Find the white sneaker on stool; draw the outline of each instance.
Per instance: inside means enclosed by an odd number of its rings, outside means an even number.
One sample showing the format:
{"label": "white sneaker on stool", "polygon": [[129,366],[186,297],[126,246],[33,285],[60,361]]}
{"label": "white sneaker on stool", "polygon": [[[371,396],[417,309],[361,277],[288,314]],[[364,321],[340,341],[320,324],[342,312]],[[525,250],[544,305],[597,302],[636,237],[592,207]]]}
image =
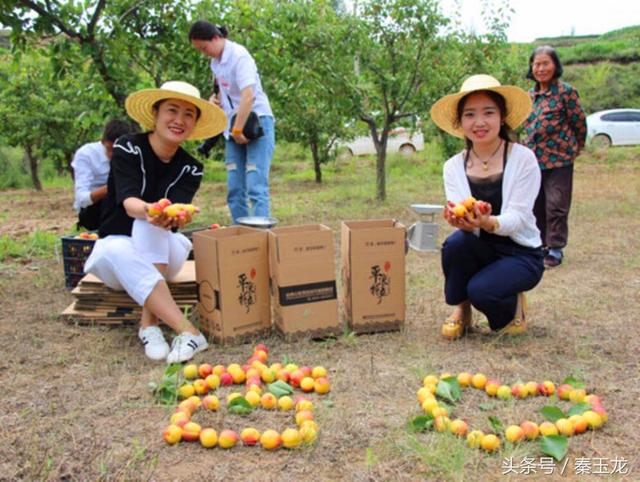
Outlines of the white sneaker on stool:
{"label": "white sneaker on stool", "polygon": [[208,347],[208,343],[203,334],[196,335],[186,332],[184,332],[177,336],[172,340],[171,351],[167,356],[166,360],[167,364],[183,362],[191,359],[196,354],[204,350]]}
{"label": "white sneaker on stool", "polygon": [[144,346],[146,356],[153,360],[163,360],[168,354],[170,349],[168,344],[165,339],[161,330],[158,326],[150,326],[145,328],[140,327],[138,335]]}

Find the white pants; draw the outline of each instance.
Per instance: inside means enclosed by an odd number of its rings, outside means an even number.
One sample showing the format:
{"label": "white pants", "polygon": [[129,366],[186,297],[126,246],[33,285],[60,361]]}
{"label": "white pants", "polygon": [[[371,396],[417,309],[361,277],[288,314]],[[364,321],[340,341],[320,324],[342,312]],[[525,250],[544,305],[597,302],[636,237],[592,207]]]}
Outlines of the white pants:
{"label": "white pants", "polygon": [[110,235],[105,238],[97,240],[84,268],[85,272],[96,275],[110,288],[117,290],[125,290],[140,306],[144,306],[145,301],[157,284],[164,279],[154,264],[167,264],[167,280],[171,280],[179,273],[191,250],[191,242],[183,235],[157,227],[144,220],[135,219],[133,225],[132,236]]}

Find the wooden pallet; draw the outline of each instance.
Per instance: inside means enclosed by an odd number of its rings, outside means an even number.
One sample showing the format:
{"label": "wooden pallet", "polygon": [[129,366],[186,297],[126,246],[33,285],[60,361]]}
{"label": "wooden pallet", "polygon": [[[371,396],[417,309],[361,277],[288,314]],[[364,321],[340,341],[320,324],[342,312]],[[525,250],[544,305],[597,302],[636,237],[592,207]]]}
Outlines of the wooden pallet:
{"label": "wooden pallet", "polygon": [[[99,324],[112,325],[137,323],[140,318],[142,309],[126,292],[109,289],[97,276],[89,274],[84,276],[77,286],[71,292],[75,299],[60,315],[60,319],[73,323],[86,324]],[[197,286],[195,280],[195,266],[193,261],[187,261],[178,276],[168,284],[173,297],[179,307],[189,306],[193,311],[197,302]]]}

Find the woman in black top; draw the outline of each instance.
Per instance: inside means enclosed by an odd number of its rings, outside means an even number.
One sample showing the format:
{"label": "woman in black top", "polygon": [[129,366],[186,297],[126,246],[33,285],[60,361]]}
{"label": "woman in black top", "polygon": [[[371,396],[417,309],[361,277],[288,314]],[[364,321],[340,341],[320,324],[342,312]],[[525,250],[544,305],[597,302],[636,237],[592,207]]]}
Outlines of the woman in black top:
{"label": "woman in black top", "polygon": [[[125,104],[128,114],[151,132],[121,137],[114,145],[114,152],[108,183],[108,192],[99,230],[100,237],[85,265],[85,271],[97,275],[108,286],[114,289],[123,289],[143,307],[139,335],[148,357],[157,360],[166,358],[168,363],[186,361],[209,346],[206,339],[184,316],[172,297],[166,282],[176,276],[186,260],[191,247],[190,241],[176,230],[190,222],[190,218],[171,218],[163,214],[153,216],[149,214],[150,205],[164,197],[175,203],[190,203],[199,187],[203,173],[203,165],[179,146],[186,140],[207,138],[220,133],[226,125],[226,117],[220,108],[200,98],[199,90],[185,82],[173,81],[164,83],[160,89],[145,89],[129,96]],[[178,333],[170,349],[158,325],[160,319]]]}

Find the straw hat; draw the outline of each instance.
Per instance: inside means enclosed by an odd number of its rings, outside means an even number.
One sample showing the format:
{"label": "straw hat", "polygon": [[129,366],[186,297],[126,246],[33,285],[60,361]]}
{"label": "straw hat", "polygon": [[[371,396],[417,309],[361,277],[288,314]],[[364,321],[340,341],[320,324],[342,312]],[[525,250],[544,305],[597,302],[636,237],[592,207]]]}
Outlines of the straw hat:
{"label": "straw hat", "polygon": [[432,119],[437,126],[448,133],[460,138],[464,138],[464,133],[457,120],[457,109],[459,101],[465,96],[476,91],[486,90],[493,91],[501,95],[506,100],[506,115],[505,122],[512,129],[517,128],[529,115],[532,109],[532,102],[527,92],[517,86],[507,85],[501,85],[499,81],[490,75],[480,74],[467,78],[462,85],[458,93],[445,96],[433,104],[430,113]]}
{"label": "straw hat", "polygon": [[227,124],[226,116],[221,108],[208,101],[201,98],[199,90],[189,83],[180,81],[167,81],[160,88],[152,89],[144,89],[131,94],[126,98],[125,107],[128,115],[135,120],[145,129],[153,130],[155,126],[155,117],[153,111],[153,105],[160,100],[173,98],[182,100],[192,103],[200,110],[200,115],[188,140],[197,140],[212,137],[224,131]]}

